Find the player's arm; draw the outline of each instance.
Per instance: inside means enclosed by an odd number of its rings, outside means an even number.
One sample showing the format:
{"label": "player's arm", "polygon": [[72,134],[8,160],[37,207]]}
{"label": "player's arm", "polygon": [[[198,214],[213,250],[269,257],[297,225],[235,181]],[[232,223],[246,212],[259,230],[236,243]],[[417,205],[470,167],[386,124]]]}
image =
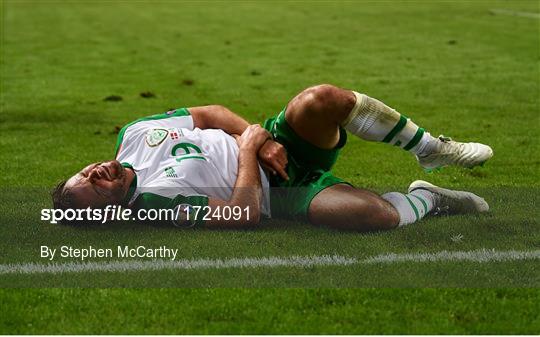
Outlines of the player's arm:
{"label": "player's arm", "polygon": [[197,127],[201,129],[221,129],[232,136],[234,134],[241,135],[250,124],[245,120],[225,107],[218,105],[207,105],[209,106],[191,107],[188,109],[193,119],[194,127]]}
{"label": "player's arm", "polygon": [[270,137],[269,133],[258,125],[249,125],[238,140],[239,148],[239,156],[238,160],[239,164],[238,173],[231,199],[229,200],[223,200],[209,197],[208,204],[211,210],[218,208],[239,206],[243,210],[248,209],[248,212],[243,211],[240,219],[236,220],[223,221],[218,219],[211,219],[205,222],[206,228],[240,228],[253,226],[259,223],[261,212],[260,208],[262,196],[262,191],[257,154],[260,148],[266,141]]}
{"label": "player's arm", "polygon": [[[242,135],[243,133],[250,124],[244,119],[225,107],[218,105],[208,105],[210,106],[190,107],[188,109],[193,119],[194,126],[203,129],[221,129],[231,135]],[[265,168],[269,169],[274,174],[278,174],[283,178],[287,180],[288,176],[285,168],[287,164],[287,155],[284,146],[270,139],[262,145],[258,152],[258,156]]]}

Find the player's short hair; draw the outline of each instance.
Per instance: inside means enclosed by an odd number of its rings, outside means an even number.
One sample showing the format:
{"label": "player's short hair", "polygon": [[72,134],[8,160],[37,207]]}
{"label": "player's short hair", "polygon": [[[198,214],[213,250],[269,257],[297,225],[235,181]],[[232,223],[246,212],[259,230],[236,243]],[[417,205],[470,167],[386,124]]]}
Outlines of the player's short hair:
{"label": "player's short hair", "polygon": [[[59,209],[65,211],[68,209],[75,209],[76,207],[74,197],[70,190],[65,188],[65,183],[66,185],[67,180],[62,181],[54,187],[51,193],[53,204],[53,209]],[[59,222],[64,225],[74,225],[75,223],[74,221],[70,221],[63,219]]]}

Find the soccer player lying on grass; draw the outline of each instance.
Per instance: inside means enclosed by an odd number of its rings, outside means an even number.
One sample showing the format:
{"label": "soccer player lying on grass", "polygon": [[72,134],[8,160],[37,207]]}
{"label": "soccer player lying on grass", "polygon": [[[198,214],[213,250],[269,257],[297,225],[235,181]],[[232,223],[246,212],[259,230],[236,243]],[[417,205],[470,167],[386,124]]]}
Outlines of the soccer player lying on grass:
{"label": "soccer player lying on grass", "polygon": [[[224,107],[215,105],[179,109],[137,120],[126,125],[119,133],[116,149],[116,160],[91,164],[53,190],[54,207],[60,209],[103,208],[109,205],[122,205],[136,209],[177,209],[182,216],[174,221],[177,226],[186,227],[200,225],[210,228],[241,228],[258,224],[263,216],[284,217],[308,220],[314,224],[344,229],[365,230],[389,229],[413,223],[431,213],[436,214],[442,210],[449,214],[486,212],[489,207],[485,200],[469,192],[444,189],[422,181],[415,181],[409,186],[407,194],[392,192],[380,196],[370,191],[354,187],[330,172],[347,138],[346,130],[364,140],[382,142],[397,146],[415,155],[420,165],[426,169],[455,165],[469,168],[482,164],[492,156],[491,147],[477,143],[459,143],[445,137],[434,138],[406,117],[377,100],[366,95],[325,84],[308,88],[292,99],[284,110],[276,116],[265,121],[264,126],[252,125]],[[228,221],[212,216],[217,209],[235,206],[242,211],[237,219]],[[193,209],[204,207],[211,212],[201,212],[195,220]],[[203,213],[210,215],[203,221]]]}

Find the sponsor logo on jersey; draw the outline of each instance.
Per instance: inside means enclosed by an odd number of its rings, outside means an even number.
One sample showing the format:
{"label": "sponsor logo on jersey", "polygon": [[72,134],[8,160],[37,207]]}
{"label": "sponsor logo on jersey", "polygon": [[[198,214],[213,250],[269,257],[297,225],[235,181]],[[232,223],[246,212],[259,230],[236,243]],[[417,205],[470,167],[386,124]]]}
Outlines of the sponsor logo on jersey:
{"label": "sponsor logo on jersey", "polygon": [[166,176],[171,178],[175,178],[178,177],[173,167],[168,167],[164,169],[165,173]]}
{"label": "sponsor logo on jersey", "polygon": [[148,131],[146,137],[146,144],[151,147],[154,147],[160,145],[167,137],[169,133],[169,131],[168,130],[159,128],[160,129],[153,129]]}

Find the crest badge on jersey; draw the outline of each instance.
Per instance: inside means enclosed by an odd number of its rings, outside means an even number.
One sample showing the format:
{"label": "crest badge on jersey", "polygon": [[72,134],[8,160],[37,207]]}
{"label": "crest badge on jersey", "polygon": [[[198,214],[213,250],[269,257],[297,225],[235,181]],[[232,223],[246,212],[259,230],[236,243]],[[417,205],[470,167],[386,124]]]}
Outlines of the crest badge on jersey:
{"label": "crest badge on jersey", "polygon": [[161,144],[167,137],[169,133],[169,131],[165,129],[157,128],[159,129],[153,129],[148,131],[146,137],[146,144],[151,147],[155,147]]}

